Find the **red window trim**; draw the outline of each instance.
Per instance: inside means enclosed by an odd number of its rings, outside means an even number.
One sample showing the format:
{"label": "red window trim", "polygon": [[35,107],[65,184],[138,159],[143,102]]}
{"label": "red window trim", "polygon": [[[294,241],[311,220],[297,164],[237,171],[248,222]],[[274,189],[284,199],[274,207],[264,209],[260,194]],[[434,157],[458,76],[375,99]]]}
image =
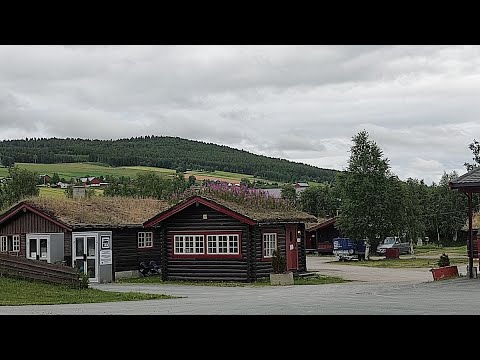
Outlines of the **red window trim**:
{"label": "red window trim", "polygon": [[[234,231],[204,231],[197,230],[193,231],[169,231],[167,238],[171,245],[171,255],[172,259],[193,259],[197,258],[206,259],[239,259],[243,258],[242,251],[242,231],[238,230]],[[210,235],[238,235],[239,241],[238,247],[239,249],[239,254],[207,254],[207,237]],[[189,254],[174,254],[175,239],[175,235],[204,235],[204,253],[202,254],[195,253]]]}

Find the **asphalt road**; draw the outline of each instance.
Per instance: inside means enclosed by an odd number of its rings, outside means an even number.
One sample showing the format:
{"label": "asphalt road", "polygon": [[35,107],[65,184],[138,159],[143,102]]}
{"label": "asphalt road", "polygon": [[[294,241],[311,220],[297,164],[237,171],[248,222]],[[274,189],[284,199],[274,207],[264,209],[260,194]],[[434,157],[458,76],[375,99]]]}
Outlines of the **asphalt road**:
{"label": "asphalt road", "polygon": [[175,299],[121,302],[73,305],[15,306],[0,306],[0,314],[45,315],[59,314],[66,315],[428,315],[459,315],[480,314],[478,303],[480,296],[480,279],[471,279],[464,277],[439,281],[433,281],[431,273],[426,269],[379,269],[329,263],[325,258],[308,256],[307,266],[310,270],[326,274],[335,274],[353,280],[347,283],[320,285],[305,285],[253,287],[226,287],[140,284],[96,284],[91,287],[109,291],[137,291],[172,295],[180,297]]}

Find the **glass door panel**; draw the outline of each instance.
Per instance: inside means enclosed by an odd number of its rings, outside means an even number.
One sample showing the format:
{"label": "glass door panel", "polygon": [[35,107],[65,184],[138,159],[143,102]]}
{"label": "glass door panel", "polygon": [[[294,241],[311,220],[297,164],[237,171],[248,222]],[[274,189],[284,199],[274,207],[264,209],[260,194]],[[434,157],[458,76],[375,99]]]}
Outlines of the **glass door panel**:
{"label": "glass door panel", "polygon": [[42,260],[46,261],[48,260],[47,255],[47,244],[48,242],[46,238],[40,238],[39,241],[39,259]]}
{"label": "glass door panel", "polygon": [[36,259],[37,251],[37,239],[35,238],[30,238],[28,242],[28,251],[27,253],[29,258],[32,259]]}
{"label": "glass door panel", "polygon": [[83,259],[84,251],[84,238],[82,237],[77,237],[75,238],[76,244],[76,251],[75,253],[76,257],[81,258]]}
{"label": "glass door panel", "polygon": [[97,256],[97,236],[91,235],[76,235],[72,238],[74,239],[72,244],[73,248],[74,258],[74,266],[79,269],[80,273],[87,274],[90,280],[94,282],[98,281]]}
{"label": "glass door panel", "polygon": [[94,237],[87,237],[87,255],[88,257],[95,256],[95,242],[96,238]]}

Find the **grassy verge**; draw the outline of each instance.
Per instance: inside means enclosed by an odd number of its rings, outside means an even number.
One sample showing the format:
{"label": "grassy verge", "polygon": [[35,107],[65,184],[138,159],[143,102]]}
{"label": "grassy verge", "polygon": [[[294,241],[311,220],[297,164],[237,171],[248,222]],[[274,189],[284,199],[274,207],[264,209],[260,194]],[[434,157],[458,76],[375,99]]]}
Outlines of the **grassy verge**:
{"label": "grassy verge", "polygon": [[[46,197],[65,198],[66,196],[65,189],[44,187],[42,186],[43,187],[38,187],[39,189],[39,196]],[[104,189],[89,188],[94,190],[94,195],[97,196],[102,196]]]}
{"label": "grassy verge", "polygon": [[[345,261],[347,262],[338,261],[334,262],[343,265],[349,265],[369,267],[386,268],[430,268],[437,267],[438,259],[421,258],[391,259],[385,259],[381,258],[383,259],[379,259],[364,261]],[[467,258],[455,258],[450,257],[450,261],[451,265],[455,265],[460,266],[469,264]]]}
{"label": "grassy verge", "polygon": [[467,249],[466,245],[455,247],[444,247],[433,245],[426,245],[422,246],[415,247],[415,255],[432,256],[439,256],[445,253],[450,257],[455,255],[460,256],[467,256]]}
{"label": "grassy verge", "polygon": [[[206,286],[235,287],[260,286],[271,286],[269,278],[260,279],[252,283],[244,282],[209,281],[162,281],[160,277],[156,276],[151,277],[127,278],[117,280],[118,283],[149,284],[179,285]],[[294,285],[315,285],[345,282],[349,281],[338,277],[327,276],[322,275],[306,278],[294,278]]]}
{"label": "grassy verge", "polygon": [[149,294],[134,292],[109,292],[91,288],[79,290],[64,286],[3,277],[0,276],[0,305],[34,305],[57,304],[74,304],[89,303],[112,302],[175,298],[176,297],[160,294]]}

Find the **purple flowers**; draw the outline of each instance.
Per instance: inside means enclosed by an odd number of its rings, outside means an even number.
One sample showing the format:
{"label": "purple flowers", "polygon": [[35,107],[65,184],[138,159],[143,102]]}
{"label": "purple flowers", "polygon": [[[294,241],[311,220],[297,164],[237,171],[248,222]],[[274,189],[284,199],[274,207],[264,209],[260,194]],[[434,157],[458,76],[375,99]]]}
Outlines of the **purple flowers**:
{"label": "purple flowers", "polygon": [[198,195],[225,200],[253,210],[263,210],[267,209],[278,210],[292,210],[292,206],[282,199],[276,198],[271,196],[266,192],[261,189],[248,188],[247,186],[242,184],[238,185],[234,185],[230,183],[218,181],[205,180],[202,187],[193,187],[189,188],[177,196],[171,197],[171,202],[177,202],[193,195]]}

